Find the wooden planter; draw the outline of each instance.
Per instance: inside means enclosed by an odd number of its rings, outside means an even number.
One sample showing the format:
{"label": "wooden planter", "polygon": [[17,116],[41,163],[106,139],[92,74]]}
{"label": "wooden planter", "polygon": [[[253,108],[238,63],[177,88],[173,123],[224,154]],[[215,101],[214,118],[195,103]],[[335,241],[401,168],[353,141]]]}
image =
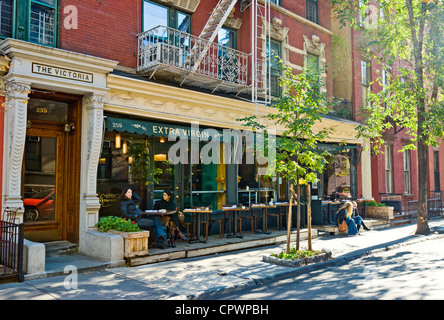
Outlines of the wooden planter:
{"label": "wooden planter", "polygon": [[116,234],[122,235],[124,239],[124,258],[131,258],[148,255],[149,253],[148,245],[149,231],[129,232],[125,232],[111,230],[107,231]]}
{"label": "wooden planter", "polygon": [[394,207],[388,207],[390,206],[384,207],[378,207],[366,206],[365,211],[366,209],[366,217],[369,218],[380,219],[389,220],[394,218],[393,213]]}

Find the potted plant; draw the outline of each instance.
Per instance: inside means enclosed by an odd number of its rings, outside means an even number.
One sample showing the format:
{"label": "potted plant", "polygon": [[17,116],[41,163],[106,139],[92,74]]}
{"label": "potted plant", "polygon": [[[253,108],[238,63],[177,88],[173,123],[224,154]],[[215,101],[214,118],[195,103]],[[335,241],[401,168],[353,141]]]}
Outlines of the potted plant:
{"label": "potted plant", "polygon": [[149,254],[148,245],[149,231],[145,231],[139,228],[139,226],[133,221],[126,220],[125,218],[114,216],[101,217],[96,225],[99,231],[104,232],[108,232],[121,235],[124,239],[124,258],[133,258],[139,256],[144,256]]}
{"label": "potted plant", "polygon": [[394,207],[391,207],[386,205],[382,203],[379,203],[373,200],[366,203],[366,217],[378,219],[384,219],[386,220],[393,219],[393,213]]}

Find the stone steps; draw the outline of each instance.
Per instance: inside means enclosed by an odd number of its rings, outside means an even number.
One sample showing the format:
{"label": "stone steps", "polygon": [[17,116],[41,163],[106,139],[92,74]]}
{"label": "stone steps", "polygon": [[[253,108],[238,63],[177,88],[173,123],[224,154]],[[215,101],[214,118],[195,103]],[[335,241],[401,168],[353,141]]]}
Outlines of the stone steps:
{"label": "stone steps", "polygon": [[48,242],[44,243],[45,247],[46,258],[47,257],[51,257],[60,255],[73,254],[78,253],[78,245],[67,241],[54,241],[52,242]]}
{"label": "stone steps", "polygon": [[390,220],[390,227],[395,227],[413,223],[415,219],[408,217],[405,216],[407,215],[400,214],[396,214],[392,217],[394,218]]}

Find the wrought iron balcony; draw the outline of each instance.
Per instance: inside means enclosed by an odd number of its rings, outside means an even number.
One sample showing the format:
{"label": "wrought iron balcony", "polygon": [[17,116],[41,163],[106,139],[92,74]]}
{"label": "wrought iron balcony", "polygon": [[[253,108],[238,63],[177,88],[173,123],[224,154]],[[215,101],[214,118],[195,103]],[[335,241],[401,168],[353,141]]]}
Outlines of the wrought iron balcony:
{"label": "wrought iron balcony", "polygon": [[251,84],[247,77],[251,76],[248,66],[251,61],[251,54],[241,52],[175,29],[164,26],[158,26],[138,35],[138,69],[139,73],[175,81],[181,84],[203,88],[215,91],[233,92],[238,93],[251,90]]}

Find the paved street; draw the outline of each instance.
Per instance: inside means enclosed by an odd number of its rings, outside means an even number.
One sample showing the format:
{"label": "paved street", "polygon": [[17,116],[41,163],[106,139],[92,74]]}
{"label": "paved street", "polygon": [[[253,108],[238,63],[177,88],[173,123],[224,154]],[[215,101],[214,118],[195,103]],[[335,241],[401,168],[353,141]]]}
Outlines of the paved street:
{"label": "paved street", "polygon": [[257,300],[285,300],[292,299],[315,300],[354,300],[358,299],[397,300],[444,300],[444,238],[439,240],[422,242],[395,250],[385,251],[339,266],[333,266],[323,270],[317,270],[277,282],[243,290],[235,293],[223,295],[212,295],[210,299],[236,300],[240,299]]}
{"label": "paved street", "polygon": [[[325,248],[331,250],[333,259],[323,262],[296,268],[282,266],[262,261],[262,256],[277,252],[285,248],[285,244],[268,246],[200,257],[173,260],[134,267],[123,267],[81,272],[68,272],[64,275],[25,281],[21,283],[0,283],[0,300],[181,300],[225,299],[228,301],[242,299],[260,300],[321,299],[329,300],[340,299],[443,299],[444,286],[442,281],[444,254],[441,248],[444,244],[444,219],[434,219],[430,224],[433,234],[426,236],[415,235],[416,225],[412,224],[399,227],[363,232],[359,236],[349,237],[342,235],[321,237],[313,240],[313,249],[318,250]],[[66,266],[75,265],[72,260],[67,260]],[[301,246],[306,246],[306,241],[302,241]]]}

